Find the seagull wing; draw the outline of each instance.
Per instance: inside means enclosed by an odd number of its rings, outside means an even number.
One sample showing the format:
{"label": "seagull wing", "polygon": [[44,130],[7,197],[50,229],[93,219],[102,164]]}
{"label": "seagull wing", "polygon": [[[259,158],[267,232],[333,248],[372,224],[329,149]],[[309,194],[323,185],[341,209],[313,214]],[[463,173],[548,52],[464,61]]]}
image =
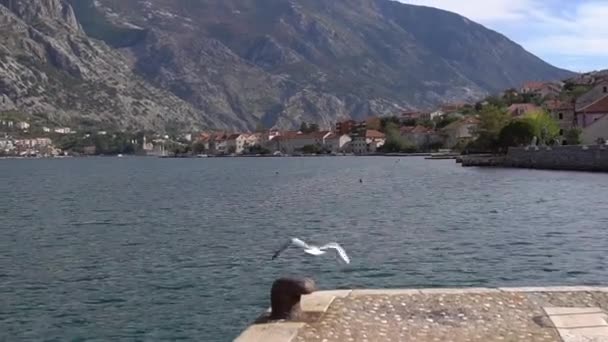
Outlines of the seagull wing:
{"label": "seagull wing", "polygon": [[310,247],[308,244],[301,240],[297,238],[292,238],[291,241],[291,243],[298,247],[305,249],[310,249]]}
{"label": "seagull wing", "polygon": [[308,249],[309,247],[306,243],[301,240],[296,238],[292,238],[287,242],[278,250],[275,252],[272,258],[273,260],[275,259],[292,244],[296,246],[304,249]]}
{"label": "seagull wing", "polygon": [[331,249],[335,249],[340,257],[346,264],[350,264],[350,259],[343,248],[337,243],[329,243],[319,248],[322,250]]}

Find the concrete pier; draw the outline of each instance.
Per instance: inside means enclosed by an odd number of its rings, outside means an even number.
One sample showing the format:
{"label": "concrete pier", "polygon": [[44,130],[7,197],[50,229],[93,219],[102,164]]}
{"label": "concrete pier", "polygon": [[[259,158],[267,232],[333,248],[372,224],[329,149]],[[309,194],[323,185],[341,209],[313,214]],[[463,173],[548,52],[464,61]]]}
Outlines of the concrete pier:
{"label": "concrete pier", "polygon": [[271,322],[252,325],[234,341],[241,342],[378,342],[391,341],[450,342],[525,341],[608,342],[608,287],[583,287],[478,288],[447,289],[443,288],[423,289],[399,289],[319,291],[302,297],[302,311],[310,313],[307,320],[292,322]]}

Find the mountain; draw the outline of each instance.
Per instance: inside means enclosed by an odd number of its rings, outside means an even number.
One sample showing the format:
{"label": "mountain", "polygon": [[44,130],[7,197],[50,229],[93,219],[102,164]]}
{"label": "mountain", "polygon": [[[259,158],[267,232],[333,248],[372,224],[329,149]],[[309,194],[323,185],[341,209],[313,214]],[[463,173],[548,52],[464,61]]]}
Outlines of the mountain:
{"label": "mountain", "polygon": [[516,87],[528,80],[555,80],[570,77],[573,73],[550,66],[505,37],[459,15],[431,8],[408,5],[388,0],[196,0],[0,0],[0,22],[3,32],[0,38],[0,110],[18,109],[59,122],[69,121],[82,125],[105,125],[128,129],[164,129],[167,125],[196,128],[251,129],[262,123],[266,126],[293,127],[302,121],[315,122],[327,127],[340,118],[393,114],[403,109],[428,108],[444,102],[474,100],[509,87]]}

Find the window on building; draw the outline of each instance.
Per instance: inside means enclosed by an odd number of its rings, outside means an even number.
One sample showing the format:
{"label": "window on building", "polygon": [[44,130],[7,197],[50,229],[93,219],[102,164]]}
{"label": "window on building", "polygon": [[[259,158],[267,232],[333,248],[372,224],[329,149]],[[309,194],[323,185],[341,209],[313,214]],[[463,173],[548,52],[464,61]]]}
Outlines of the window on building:
{"label": "window on building", "polygon": [[604,86],[603,88],[603,92],[606,93],[608,93],[608,86]]}
{"label": "window on building", "polygon": [[563,113],[559,113],[558,116],[559,120],[563,120]]}
{"label": "window on building", "polygon": [[561,128],[559,132],[560,136],[564,134],[564,130],[562,129]]}

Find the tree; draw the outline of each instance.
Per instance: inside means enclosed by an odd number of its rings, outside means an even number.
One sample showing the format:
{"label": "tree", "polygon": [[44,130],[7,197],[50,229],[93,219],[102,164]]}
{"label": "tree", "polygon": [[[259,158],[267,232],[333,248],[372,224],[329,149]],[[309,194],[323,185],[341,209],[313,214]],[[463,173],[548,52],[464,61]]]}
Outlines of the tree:
{"label": "tree", "polygon": [[484,107],[479,116],[480,122],[477,131],[478,138],[475,144],[476,148],[482,149],[488,151],[495,151],[499,146],[499,137],[501,130],[510,122],[510,116],[505,108],[490,105],[485,107]]}
{"label": "tree", "polygon": [[567,145],[578,145],[582,144],[582,136],[581,138],[582,130],[579,128],[571,128],[565,132],[564,136]]}
{"label": "tree", "polygon": [[547,145],[551,145],[559,135],[560,129],[558,124],[546,111],[542,110],[538,110],[527,114],[522,120],[528,122],[532,127],[535,135],[538,139],[539,143]]}
{"label": "tree", "polygon": [[319,154],[323,152],[322,148],[320,146],[316,145],[306,145],[302,147],[301,152],[307,154]]}
{"label": "tree", "polygon": [[266,155],[271,153],[271,151],[270,150],[259,145],[253,145],[255,146],[250,146],[246,149],[245,154],[258,155],[256,154],[262,155]]}
{"label": "tree", "polygon": [[515,147],[530,144],[534,137],[534,128],[528,121],[522,120],[514,120],[505,126],[501,131],[499,135],[499,146],[505,150],[509,147]]}
{"label": "tree", "polygon": [[419,120],[417,123],[417,125],[423,126],[429,128],[435,128],[435,124],[434,121],[425,119],[426,120]]}
{"label": "tree", "polygon": [[441,129],[456,121],[458,121],[458,118],[454,116],[445,115],[436,120],[436,124],[435,125],[436,129]]}
{"label": "tree", "polygon": [[390,153],[395,153],[404,152],[408,153],[416,151],[416,147],[405,138],[400,135],[399,126],[392,122],[389,122],[386,127],[386,143],[379,149],[383,152]]}
{"label": "tree", "polygon": [[320,129],[318,124],[314,123],[309,124],[305,122],[302,122],[299,131],[305,134],[316,132],[318,132]]}
{"label": "tree", "polygon": [[[382,117],[380,120],[380,131],[387,133],[387,128],[390,124],[391,127],[397,127],[397,129],[398,129],[401,123],[401,121],[398,117],[394,116],[390,116],[392,117]],[[415,125],[415,121],[414,119],[413,125]]]}
{"label": "tree", "polygon": [[195,154],[201,154],[205,153],[207,149],[205,143],[201,141],[198,141],[193,144],[192,149]]}
{"label": "tree", "polygon": [[488,101],[489,106],[498,107],[506,107],[507,105],[504,99],[500,97],[496,96],[491,96],[486,99],[487,103]]}

